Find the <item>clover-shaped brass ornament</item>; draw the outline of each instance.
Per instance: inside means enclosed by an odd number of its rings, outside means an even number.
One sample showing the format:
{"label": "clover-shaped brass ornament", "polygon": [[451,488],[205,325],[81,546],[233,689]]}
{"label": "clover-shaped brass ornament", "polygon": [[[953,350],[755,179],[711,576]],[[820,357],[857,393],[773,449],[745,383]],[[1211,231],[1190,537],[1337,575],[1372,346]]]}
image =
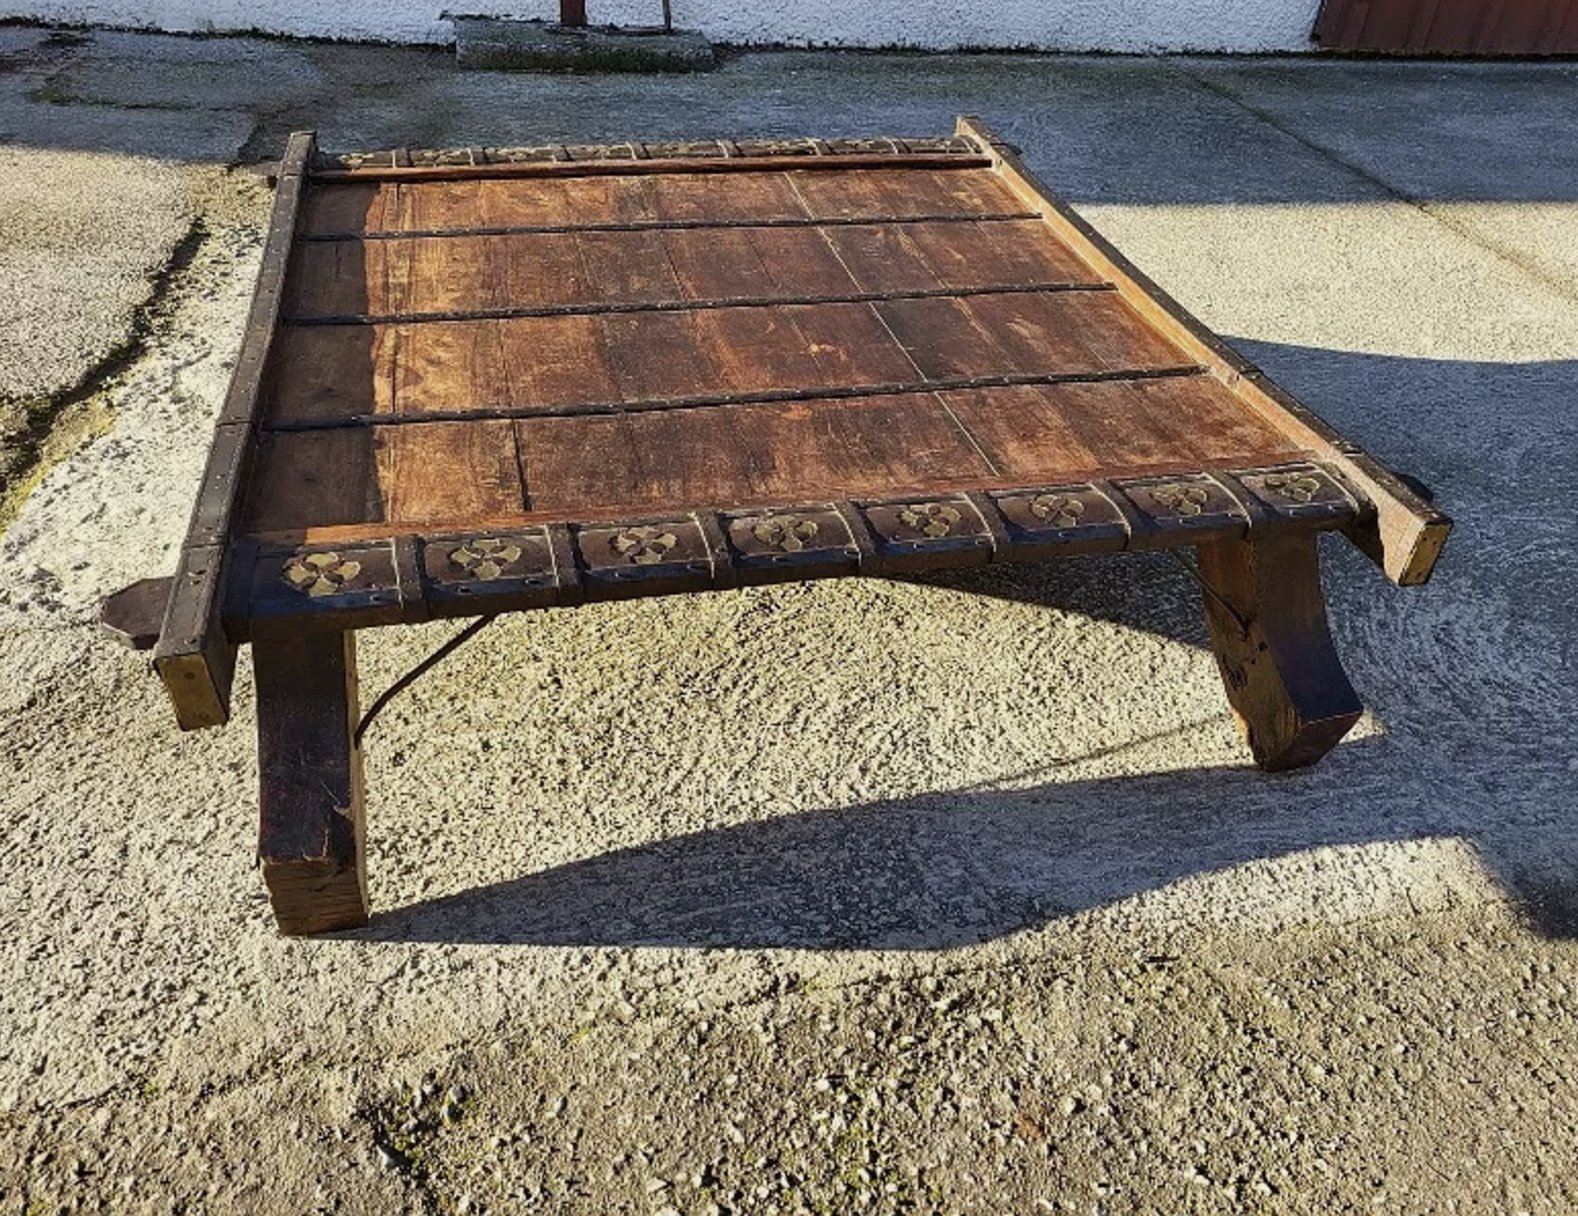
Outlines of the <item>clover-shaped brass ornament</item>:
{"label": "clover-shaped brass ornament", "polygon": [[1300,503],[1309,503],[1323,487],[1322,481],[1311,473],[1279,473],[1266,477],[1263,482],[1265,488]]}
{"label": "clover-shaped brass ornament", "polygon": [[507,569],[521,558],[523,552],[519,545],[496,538],[478,538],[467,542],[450,551],[449,560],[477,580],[489,581],[501,577]]}
{"label": "clover-shaped brass ornament", "polygon": [[818,522],[793,515],[773,515],[762,517],[754,522],[751,528],[752,535],[764,545],[785,552],[799,552],[819,534]]}
{"label": "clover-shaped brass ornament", "polygon": [[1178,485],[1174,484],[1154,488],[1149,491],[1151,498],[1163,506],[1172,510],[1180,517],[1192,517],[1200,515],[1204,506],[1209,500],[1209,493],[1207,489],[1196,485]]}
{"label": "clover-shaped brass ornament", "polygon": [[1068,528],[1077,525],[1087,506],[1079,499],[1070,495],[1054,494],[1038,494],[1029,502],[1029,510],[1036,518],[1049,523],[1055,528]]}
{"label": "clover-shaped brass ornament", "polygon": [[288,586],[311,597],[319,597],[336,593],[348,582],[355,579],[361,572],[361,563],[354,560],[342,560],[338,553],[331,551],[311,553],[291,558],[283,568],[281,578]]}
{"label": "clover-shaped brass ornament", "polygon": [[610,546],[614,551],[634,564],[647,565],[660,563],[678,543],[676,535],[656,526],[637,526],[624,529],[610,538]]}
{"label": "clover-shaped brass ornament", "polygon": [[899,509],[898,518],[904,525],[934,539],[947,536],[962,517],[957,508],[947,505],[934,503],[909,505]]}

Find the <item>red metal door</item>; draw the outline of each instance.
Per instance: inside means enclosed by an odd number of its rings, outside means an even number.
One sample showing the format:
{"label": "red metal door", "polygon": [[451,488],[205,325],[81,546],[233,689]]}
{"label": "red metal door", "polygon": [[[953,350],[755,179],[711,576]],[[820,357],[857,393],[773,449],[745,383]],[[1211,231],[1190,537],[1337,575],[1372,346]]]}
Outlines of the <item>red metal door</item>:
{"label": "red metal door", "polygon": [[1322,0],[1313,35],[1321,49],[1407,54],[1524,55],[1578,54],[1578,0]]}

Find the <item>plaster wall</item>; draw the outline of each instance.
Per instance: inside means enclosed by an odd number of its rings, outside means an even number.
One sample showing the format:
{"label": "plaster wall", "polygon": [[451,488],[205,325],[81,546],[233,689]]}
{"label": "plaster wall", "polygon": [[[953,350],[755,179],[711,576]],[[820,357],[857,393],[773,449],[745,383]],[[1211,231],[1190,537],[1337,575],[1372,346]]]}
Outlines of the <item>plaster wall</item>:
{"label": "plaster wall", "polygon": [[[969,5],[947,0],[881,0],[855,5],[836,0],[754,0],[749,4],[722,0],[672,0],[675,23],[726,43],[951,49],[970,47],[1127,51],[1186,50],[1250,52],[1306,50],[1318,0],[977,0]],[[0,16],[183,32],[258,31],[288,35],[400,42],[448,42],[452,35],[445,11],[550,19],[558,12],[553,0],[445,4],[444,0],[115,0],[0,0]],[[589,0],[589,17],[597,23],[656,24],[660,0]]]}

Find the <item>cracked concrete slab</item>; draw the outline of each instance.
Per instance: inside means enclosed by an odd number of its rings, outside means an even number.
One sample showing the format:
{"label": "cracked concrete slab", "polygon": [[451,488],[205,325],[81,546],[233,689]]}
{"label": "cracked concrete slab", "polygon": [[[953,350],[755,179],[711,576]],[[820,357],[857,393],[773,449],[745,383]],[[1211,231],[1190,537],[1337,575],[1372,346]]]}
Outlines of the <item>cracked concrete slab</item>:
{"label": "cracked concrete slab", "polygon": [[[1288,65],[1290,85],[1263,63],[748,55],[704,79],[645,81],[456,74],[427,52],[311,46],[318,90],[264,114],[249,147],[276,151],[291,126],[318,125],[332,147],[785,132],[938,131],[960,110],[982,111],[1160,283],[1357,439],[1433,484],[1459,526],[1430,588],[1398,592],[1340,543],[1326,553],[1336,641],[1368,706],[1360,731],[1315,771],[1273,779],[1250,770],[1225,708],[1188,577],[1162,557],[1077,561],[907,583],[843,582],[549,612],[501,621],[385,711],[368,738],[372,927],[334,940],[278,940],[251,863],[255,789],[250,666],[243,660],[232,727],[181,738],[141,658],[98,644],[90,624],[97,595],[170,564],[237,340],[265,211],[255,187],[230,176],[195,205],[210,234],[169,284],[160,326],[112,399],[118,425],[50,474],[0,543],[0,885],[0,1213],[91,1203],[127,1211],[598,1211],[1118,1211],[1573,1210],[1578,1198],[1570,1152],[1578,886],[1573,511],[1578,303],[1505,250],[1539,256],[1552,216],[1578,217],[1558,167],[1548,197],[1494,196],[1477,167],[1424,159],[1397,117],[1354,145],[1333,142],[1386,81],[1415,109],[1434,95],[1409,65]],[[1531,184],[1539,161],[1572,156],[1540,135],[1574,90],[1569,67],[1491,74],[1443,65],[1441,93],[1462,115],[1528,107],[1531,141],[1501,154]],[[381,690],[454,631],[441,624],[362,634],[363,686]],[[1432,213],[1435,202],[1466,198],[1507,209],[1499,246]],[[247,105],[219,72],[211,104],[223,115]]]}

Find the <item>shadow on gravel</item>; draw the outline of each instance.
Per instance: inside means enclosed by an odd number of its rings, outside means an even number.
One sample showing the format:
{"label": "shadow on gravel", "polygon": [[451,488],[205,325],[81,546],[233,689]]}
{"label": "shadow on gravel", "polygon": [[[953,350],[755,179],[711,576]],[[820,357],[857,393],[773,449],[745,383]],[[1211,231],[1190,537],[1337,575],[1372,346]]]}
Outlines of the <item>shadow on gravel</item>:
{"label": "shadow on gravel", "polygon": [[[1271,778],[1248,768],[1214,768],[1108,780],[1043,784],[1020,790],[960,790],[706,830],[614,852],[381,915],[355,939],[575,946],[940,950],[974,945],[1191,879],[1259,864],[1261,874],[1217,890],[1199,887],[1200,911],[1219,910],[1223,899],[1300,908],[1331,920],[1365,912],[1369,895],[1412,896],[1413,881],[1432,881],[1439,854],[1415,869],[1397,860],[1375,867],[1376,879],[1394,890],[1355,893],[1353,873],[1331,851],[1384,842],[1454,842],[1468,866],[1481,865],[1511,892],[1532,928],[1551,937],[1578,933],[1578,857],[1560,812],[1547,821],[1494,826],[1494,797],[1471,782],[1454,801],[1408,780],[1419,759],[1386,738],[1371,737],[1338,748],[1318,773]],[[1290,876],[1268,862],[1295,853],[1309,854]],[[1543,794],[1557,812],[1566,787],[1548,785]]]}
{"label": "shadow on gravel", "polygon": [[[956,791],[704,831],[614,852],[450,897],[391,911],[354,937],[379,940],[580,946],[936,950],[971,946],[1189,879],[1242,867],[1265,866],[1261,874],[1217,891],[1199,887],[1201,912],[1220,908],[1221,899],[1315,909],[1322,919],[1364,913],[1368,894],[1410,895],[1411,869],[1395,863],[1374,867],[1378,880],[1398,890],[1355,894],[1353,874],[1330,851],[1393,840],[1428,841],[1461,837],[1473,802],[1438,808],[1439,830],[1406,822],[1419,794],[1395,779],[1410,758],[1384,738],[1349,743],[1328,758],[1324,774],[1269,778],[1247,768],[1204,769],[1133,778],[1042,785],[1015,791]],[[1564,937],[1575,929],[1571,877],[1578,869],[1571,847],[1549,830],[1482,833],[1464,852],[1505,882],[1529,848],[1549,859],[1564,856],[1569,881],[1513,880],[1508,884],[1534,929]],[[1310,853],[1292,878],[1265,863],[1290,853]],[[1341,882],[1321,878],[1328,867]],[[1439,861],[1420,866],[1421,878]]]}
{"label": "shadow on gravel", "polygon": [[[1263,857],[1267,815],[1283,835],[1294,817],[1316,838],[1324,799],[1310,803],[1308,780],[1269,780],[1249,770],[1208,769],[1139,779],[1043,785],[1020,791],[957,791],[704,831],[616,852],[380,916],[369,936],[403,940],[585,945],[847,949],[945,949],[973,945],[1212,868],[1232,866]],[[1291,806],[1267,810],[1268,784]],[[1359,763],[1358,755],[1331,757],[1344,767]],[[1374,750],[1362,743],[1344,752]]]}
{"label": "shadow on gravel", "polygon": [[[1384,732],[1344,744],[1312,771],[1271,778],[1245,766],[1059,782],[1055,762],[1036,772],[1005,774],[989,788],[955,790],[727,826],[621,850],[385,914],[356,938],[446,942],[838,949],[944,949],[974,944],[1232,867],[1265,865],[1261,877],[1198,898],[1292,903],[1340,918],[1346,901],[1365,901],[1351,868],[1337,881],[1322,880],[1323,851],[1391,842],[1444,842],[1507,889],[1535,929],[1555,937],[1578,934],[1578,703],[1570,677],[1578,629],[1578,555],[1572,543],[1571,514],[1551,507],[1578,479],[1578,422],[1569,405],[1578,363],[1494,364],[1396,358],[1240,341],[1235,344],[1340,426],[1432,485],[1458,525],[1431,586],[1399,592],[1337,538],[1323,548],[1334,633],[1346,664]],[[1153,554],[953,573],[937,583],[1041,604],[1204,645],[1197,590],[1173,562]],[[1412,867],[1404,855],[1374,867],[1375,881],[1396,884],[1393,896],[1413,897],[1409,884],[1440,881],[1441,854]],[[451,844],[456,857],[487,847],[480,823]],[[1025,713],[1085,713],[1073,703],[1027,705]],[[1224,705],[1213,697],[1193,719],[1216,719]],[[1308,853],[1291,869],[1268,860]]]}

